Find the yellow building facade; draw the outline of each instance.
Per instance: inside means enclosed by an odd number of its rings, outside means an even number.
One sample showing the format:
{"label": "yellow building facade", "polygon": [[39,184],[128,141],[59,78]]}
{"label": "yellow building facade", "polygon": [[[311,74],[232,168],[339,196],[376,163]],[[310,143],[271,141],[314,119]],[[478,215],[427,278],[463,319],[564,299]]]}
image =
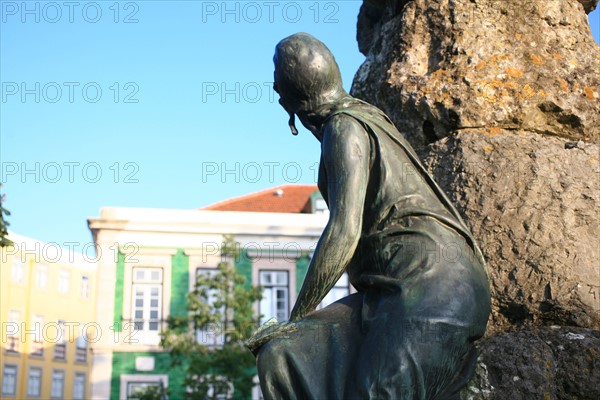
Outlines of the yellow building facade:
{"label": "yellow building facade", "polygon": [[94,255],[86,257],[66,249],[54,243],[45,243],[11,233],[9,237],[15,245],[0,249],[0,290],[1,350],[0,356],[1,398],[6,399],[85,399],[90,397],[91,354],[90,349],[103,333],[95,321],[96,269]]}

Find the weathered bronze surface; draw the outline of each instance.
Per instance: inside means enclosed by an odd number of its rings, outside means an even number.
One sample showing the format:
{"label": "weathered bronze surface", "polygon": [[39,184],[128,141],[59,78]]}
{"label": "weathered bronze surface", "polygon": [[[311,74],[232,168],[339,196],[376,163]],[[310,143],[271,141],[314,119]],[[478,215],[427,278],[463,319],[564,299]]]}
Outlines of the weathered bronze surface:
{"label": "weathered bronze surface", "polygon": [[[280,94],[280,103],[290,115],[290,126],[295,135],[294,114],[322,144],[318,186],[329,207],[330,219],[320,239],[289,321],[260,330],[247,343],[256,356],[263,395],[268,399],[454,399],[472,375],[476,357],[473,341],[483,336],[490,311],[489,287],[483,259],[470,232],[449,200],[423,167],[411,147],[383,112],[371,105],[350,96],[343,90],[339,69],[332,54],[322,42],[303,32],[282,40],[277,46],[275,56],[275,90]],[[357,292],[319,311],[313,311],[346,270]]]}

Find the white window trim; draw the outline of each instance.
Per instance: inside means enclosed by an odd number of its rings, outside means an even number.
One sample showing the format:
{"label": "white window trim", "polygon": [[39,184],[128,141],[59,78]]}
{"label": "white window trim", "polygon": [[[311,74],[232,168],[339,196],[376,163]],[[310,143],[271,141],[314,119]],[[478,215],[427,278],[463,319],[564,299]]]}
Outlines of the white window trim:
{"label": "white window trim", "polygon": [[14,284],[22,284],[25,279],[25,268],[26,264],[18,257],[14,257],[12,262],[11,271],[11,282]]}
{"label": "white window trim", "polygon": [[[343,276],[340,278],[327,294],[326,296],[317,307],[317,310],[324,308],[329,305],[334,303],[342,298],[349,296],[352,292],[352,286],[351,286],[347,272],[344,272]],[[328,298],[332,292],[336,289],[346,289],[347,293],[343,296],[338,298]],[[346,281],[346,285],[341,284],[339,283],[345,279]]]}
{"label": "white window trim", "polygon": [[153,383],[157,382],[162,381],[165,390],[168,386],[168,375],[164,374],[121,374],[120,377],[120,399],[127,399],[127,389],[128,383],[132,382],[149,383]]}
{"label": "white window trim", "polygon": [[[290,294],[291,290],[290,285],[290,272],[285,270],[277,269],[261,269],[258,274],[259,278],[258,284],[265,288],[263,291],[263,299],[259,301],[259,314],[262,315],[261,319],[261,323],[264,323],[268,320],[274,317],[277,318],[278,322],[281,322],[288,319],[291,311],[291,307]],[[286,316],[284,317],[264,315],[265,310],[261,308],[261,304],[265,299],[267,288],[271,288],[278,289],[284,288],[286,291],[286,297],[285,301],[286,311]],[[266,285],[262,283],[261,277],[269,273],[285,273],[287,278],[287,284],[279,284],[276,282],[271,283],[270,285]],[[276,296],[270,300],[271,306],[275,306],[275,311],[277,308],[277,300]]]}
{"label": "white window trim", "polygon": [[[215,347],[222,346],[225,340],[225,334],[224,330],[223,321],[221,321],[220,326],[216,326],[213,333],[210,329],[197,329],[195,333],[196,337],[196,341],[203,345],[211,347]],[[210,275],[214,275],[220,272],[217,267],[208,267],[202,266],[196,268],[193,275],[196,280],[200,271],[210,271]],[[195,280],[194,285],[195,289],[195,287]]]}
{"label": "white window trim", "polygon": [[[80,284],[80,288],[79,286],[80,291],[79,296],[80,298],[85,300],[89,299],[90,295],[90,286],[91,288],[90,281],[90,277],[87,275],[81,275]],[[83,283],[86,282],[85,284]]]}
{"label": "white window trim", "polygon": [[[120,344],[130,349],[134,348],[141,350],[149,350],[158,348],[159,338],[153,341],[144,341],[142,337],[136,333],[133,329],[132,307],[133,301],[133,268],[141,267],[156,268],[162,268],[162,293],[161,297],[162,305],[162,309],[161,320],[167,320],[170,314],[171,282],[171,263],[172,255],[177,252],[156,251],[140,249],[130,261],[125,263],[124,274],[123,297],[123,334],[118,336],[122,341]],[[159,332],[166,328],[166,324],[163,323]]]}
{"label": "white window trim", "polygon": [[[15,364],[6,363],[3,365],[2,382],[0,383],[2,386],[0,392],[3,396],[15,397],[17,393],[18,380],[19,366]],[[5,378],[5,372],[7,367],[9,367],[15,371],[13,384],[12,389],[12,393],[10,393],[4,392]]]}
{"label": "white window trim", "polygon": [[[163,327],[162,325],[163,316],[162,314],[163,310],[161,306],[164,302],[163,294],[164,286],[162,278],[162,268],[143,267],[138,268],[148,271],[156,271],[160,272],[160,280],[152,281],[153,280],[132,281],[132,295],[131,310],[133,314],[131,320],[133,324],[132,329],[135,330],[135,337],[145,343],[158,344],[160,337],[160,333]],[[135,316],[137,296],[137,290],[141,290],[143,306],[141,310],[143,314],[141,320],[141,329],[135,329],[136,324],[140,322]],[[156,289],[158,293],[158,306],[156,310],[159,317],[154,320],[149,315],[152,311],[152,307],[150,303],[152,300],[152,291]],[[150,325],[151,321],[159,325],[156,330],[150,329]],[[134,268],[133,274],[139,269]]]}
{"label": "white window trim", "polygon": [[[259,286],[260,281],[259,276],[260,271],[263,270],[277,271],[279,270],[288,272],[288,313],[290,312],[296,300],[296,260],[293,260],[281,258],[275,258],[270,261],[268,256],[264,256],[264,257],[252,259],[252,282],[254,286]],[[258,316],[259,310],[259,301],[256,301],[254,307],[255,312]],[[267,250],[265,250],[265,254],[267,254]]]}
{"label": "white window trim", "polygon": [[[43,357],[45,352],[44,349],[44,343],[42,331],[44,326],[44,317],[37,315],[32,316],[30,331],[34,331],[34,335],[30,343],[30,348],[29,355],[36,357]],[[41,350],[39,354],[34,353],[38,350]]]}
{"label": "white window trim", "polygon": [[71,275],[70,271],[63,269],[59,270],[57,288],[58,293],[59,293],[64,295],[69,293],[70,285]]}
{"label": "white window trim", "polygon": [[[65,391],[66,375],[64,370],[60,370],[56,369],[52,370],[51,383],[51,399],[60,399],[64,398]],[[55,389],[55,374],[58,373],[62,375],[62,377],[60,389],[60,394],[56,395],[53,393]]]}
{"label": "white window trim", "polygon": [[[41,397],[42,392],[41,394],[43,375],[43,369],[40,367],[29,367],[28,373],[27,376],[26,395],[32,397],[37,398]],[[30,394],[30,390],[29,392],[30,387],[31,373],[34,369],[39,371],[39,379],[37,389],[37,395],[33,394]]]}
{"label": "white window trim", "polygon": [[[11,331],[9,335],[7,331],[7,342],[5,348],[7,352],[16,353],[20,352],[21,345],[20,340],[21,339],[19,333],[22,328],[21,323],[21,314],[20,310],[11,309],[8,313],[8,323],[12,325],[11,329],[16,326],[16,331]],[[14,346],[14,350],[10,348]]]}
{"label": "white window trim", "polygon": [[[87,387],[86,389],[87,383],[87,374],[84,372],[75,372],[73,376],[72,396],[74,400],[84,400],[86,397]],[[77,382],[77,377],[82,375],[83,379],[83,392],[81,397],[75,397],[76,393],[75,389],[76,387],[75,386]]]}
{"label": "white window trim", "polygon": [[[35,288],[44,290],[48,288],[49,282],[49,269],[47,265],[43,264],[38,264],[36,265],[35,274]],[[40,278],[43,277],[43,280]]]}

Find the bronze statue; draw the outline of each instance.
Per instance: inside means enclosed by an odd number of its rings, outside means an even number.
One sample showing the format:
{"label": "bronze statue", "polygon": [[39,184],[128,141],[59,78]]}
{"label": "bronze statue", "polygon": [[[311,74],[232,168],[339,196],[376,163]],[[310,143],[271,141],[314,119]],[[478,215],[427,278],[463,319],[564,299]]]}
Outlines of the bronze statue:
{"label": "bronze statue", "polygon": [[[447,197],[426,171],[411,147],[381,110],[349,95],[343,90],[339,69],[333,55],[323,43],[308,34],[298,32],[277,44],[275,56],[275,90],[280,94],[280,103],[290,115],[290,126],[295,135],[294,116],[322,143],[318,186],[329,207],[331,217],[320,239],[289,321],[258,330],[247,343],[256,356],[263,395],[269,399],[458,399],[458,392],[472,376],[476,358],[473,342],[484,334],[490,310],[489,286],[483,259],[470,232]],[[319,311],[313,311],[346,270],[357,292]]]}

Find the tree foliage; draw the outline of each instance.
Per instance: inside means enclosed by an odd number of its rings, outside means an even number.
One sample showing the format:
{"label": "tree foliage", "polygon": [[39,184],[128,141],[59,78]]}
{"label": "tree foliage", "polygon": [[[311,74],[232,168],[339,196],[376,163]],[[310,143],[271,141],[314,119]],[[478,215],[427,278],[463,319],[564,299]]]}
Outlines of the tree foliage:
{"label": "tree foliage", "polygon": [[0,184],[0,247],[5,247],[9,246],[13,244],[8,238],[8,227],[10,224],[5,220],[5,216],[10,216],[10,213],[3,205],[5,198],[5,194],[1,193],[1,188],[2,184]]}
{"label": "tree foliage", "polygon": [[244,277],[237,272],[232,261],[244,256],[239,253],[239,247],[231,237],[227,237],[221,250],[222,260],[218,265],[216,272],[209,274],[199,274],[194,290],[187,295],[189,315],[169,318],[168,329],[162,333],[161,346],[170,352],[172,365],[185,370],[184,384],[187,389],[185,396],[189,399],[221,399],[225,398],[244,399],[250,398],[254,377],[256,373],[254,356],[245,348],[243,341],[258,325],[258,316],[254,314],[253,304],[262,298],[262,288],[251,287]]}

